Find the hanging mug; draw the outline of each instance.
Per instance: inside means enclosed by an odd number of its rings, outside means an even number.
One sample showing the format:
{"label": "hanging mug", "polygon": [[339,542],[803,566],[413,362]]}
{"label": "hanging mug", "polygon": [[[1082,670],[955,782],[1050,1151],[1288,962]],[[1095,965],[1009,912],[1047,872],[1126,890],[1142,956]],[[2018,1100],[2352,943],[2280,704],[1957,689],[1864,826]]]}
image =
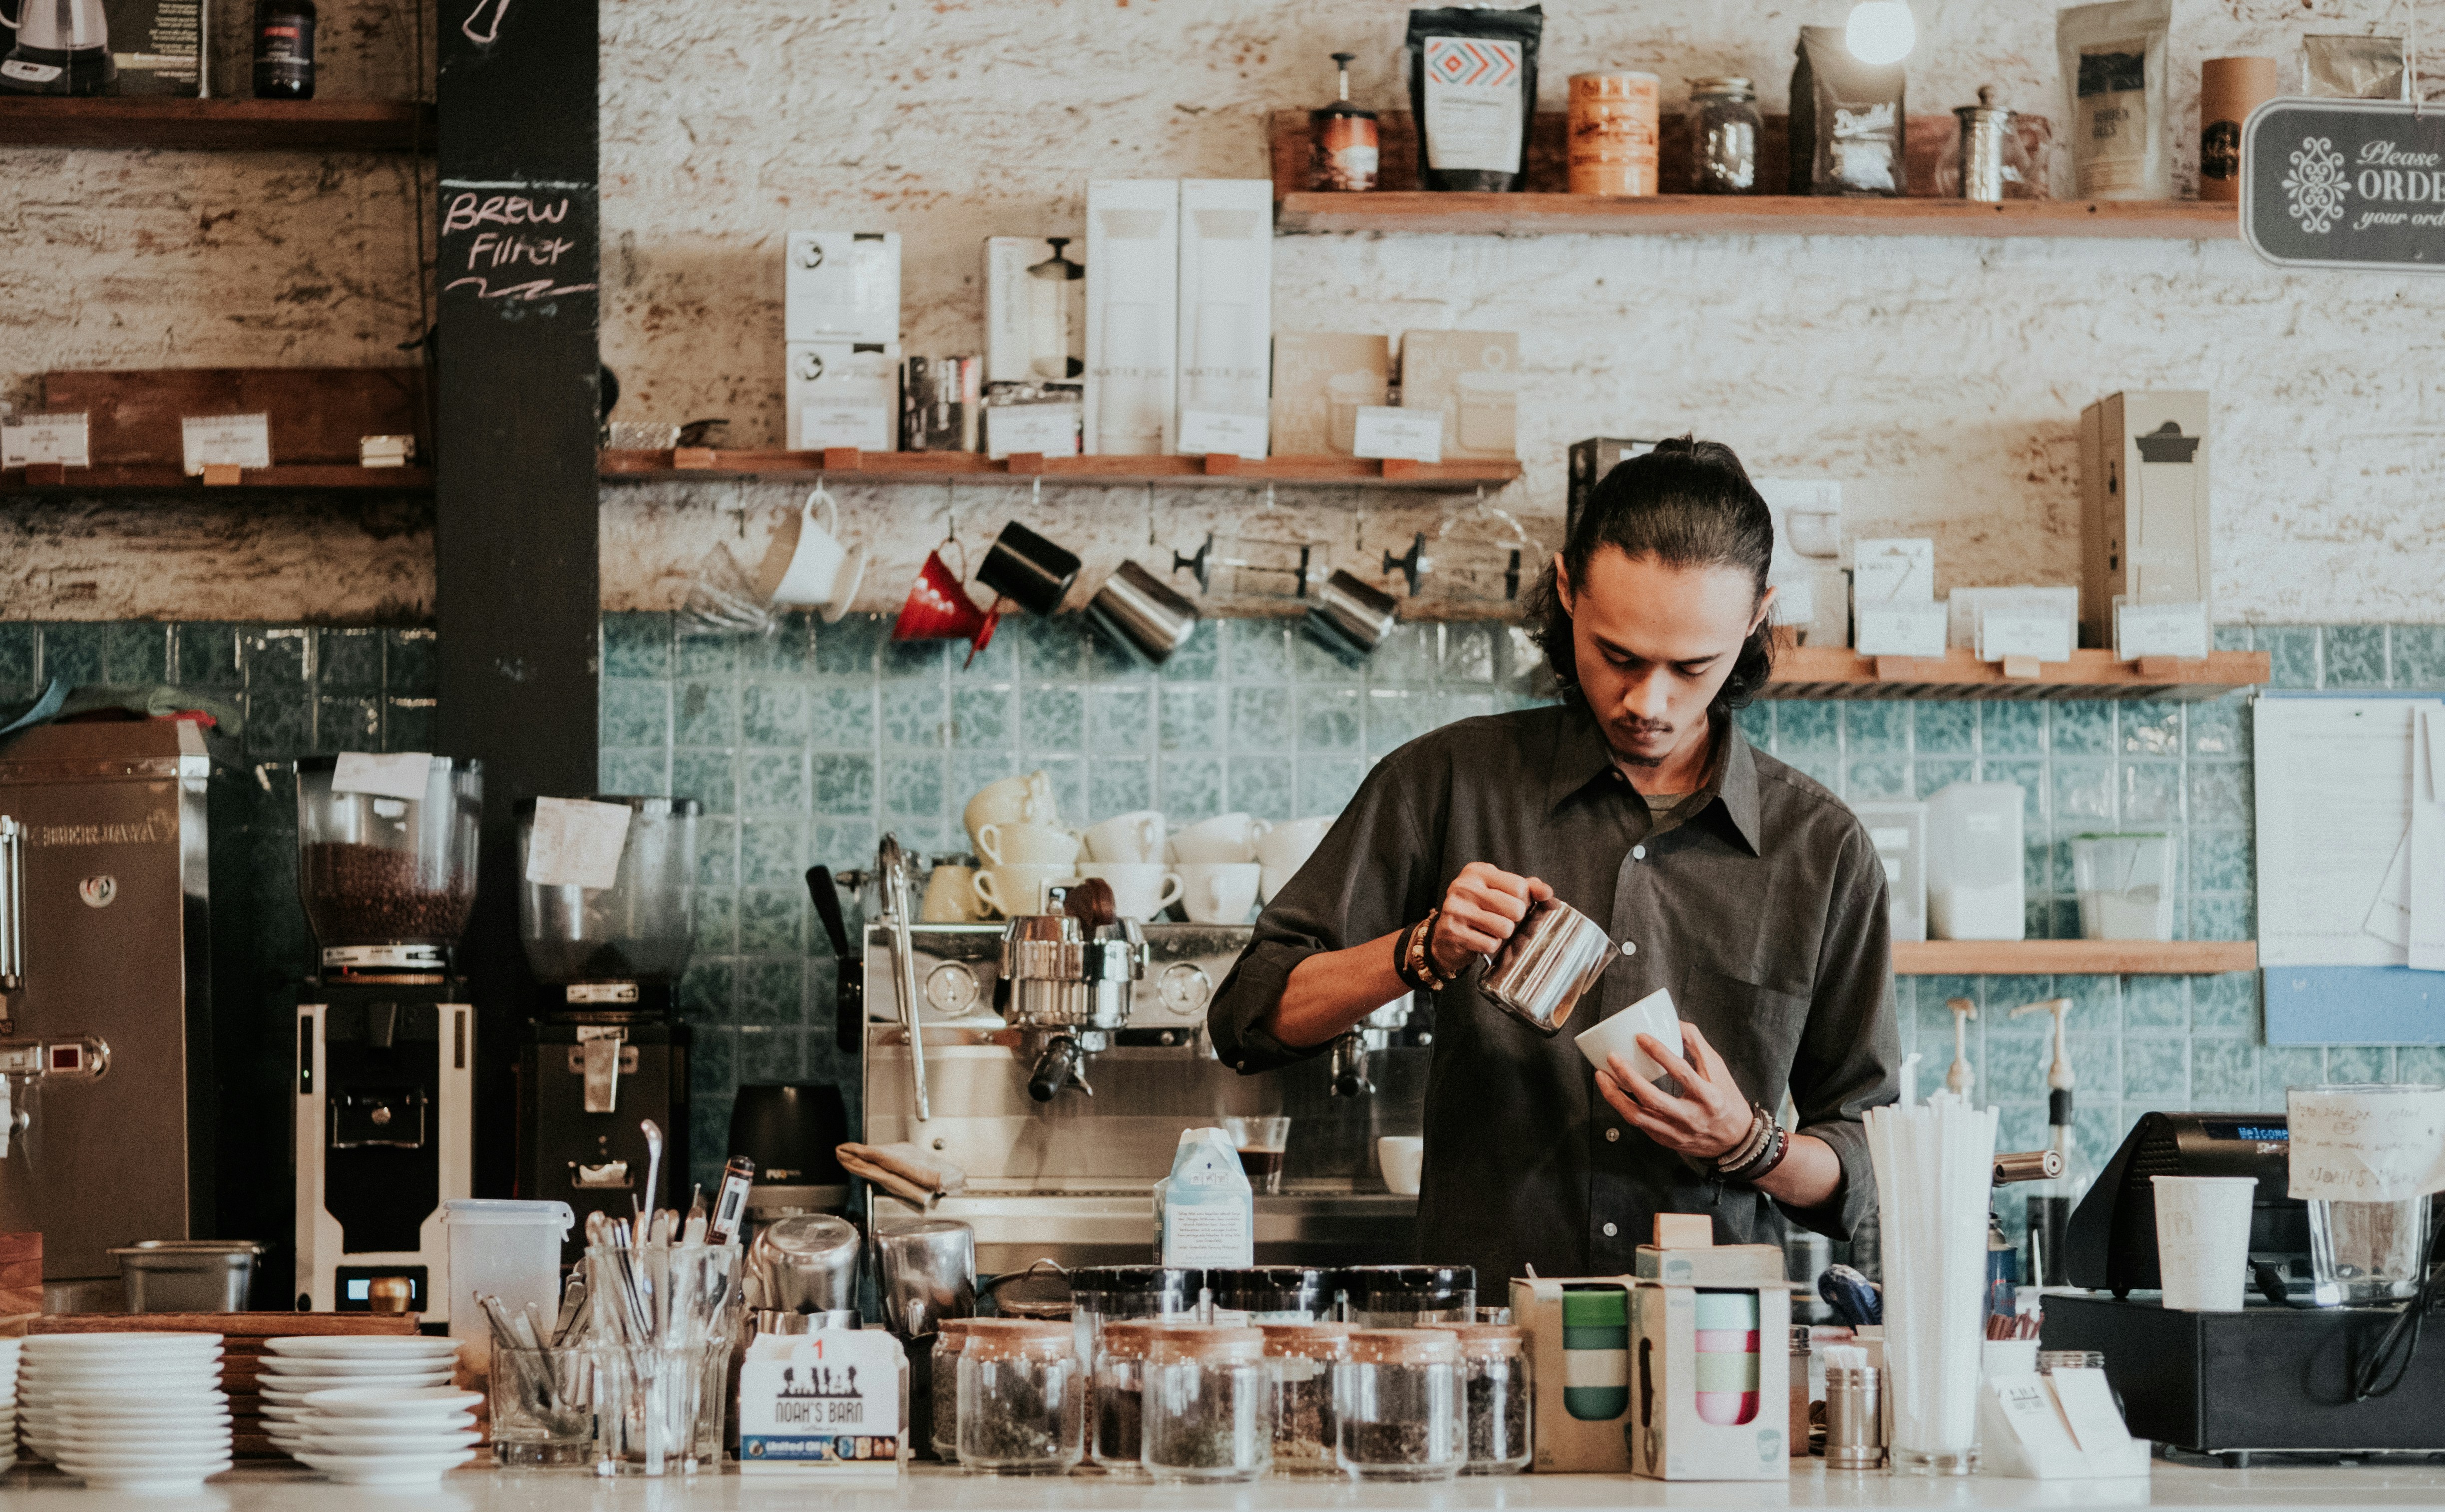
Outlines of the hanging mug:
{"label": "hanging mug", "polygon": [[839,621],[847,612],[862,581],[868,559],[865,545],[847,547],[839,539],[836,502],[819,483],[798,511],[785,518],[767,553],[759,576],[759,588],[766,601],[776,606],[816,607],[828,624]]}
{"label": "hanging mug", "polygon": [[968,641],[974,649],[981,650],[991,636],[995,620],[977,606],[962,585],[961,574],[955,573],[944,564],[939,548],[928,555],[895,624],[891,638],[895,641],[944,639]]}
{"label": "hanging mug", "polygon": [[1010,599],[1035,614],[1049,618],[1056,613],[1081,569],[1081,558],[1019,523],[1013,521],[1004,526],[978,570],[978,580],[999,597]]}

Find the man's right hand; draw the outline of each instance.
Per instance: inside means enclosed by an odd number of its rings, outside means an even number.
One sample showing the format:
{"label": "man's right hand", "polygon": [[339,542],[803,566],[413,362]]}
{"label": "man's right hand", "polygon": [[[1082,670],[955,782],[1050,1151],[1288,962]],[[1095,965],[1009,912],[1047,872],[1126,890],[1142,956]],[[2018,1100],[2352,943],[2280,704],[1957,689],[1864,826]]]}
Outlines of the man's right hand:
{"label": "man's right hand", "polygon": [[1438,974],[1447,978],[1458,974],[1473,957],[1491,955],[1509,938],[1533,904],[1552,896],[1552,888],[1538,878],[1518,876],[1483,862],[1468,864],[1452,881],[1442,903],[1440,916],[1433,930],[1432,957]]}

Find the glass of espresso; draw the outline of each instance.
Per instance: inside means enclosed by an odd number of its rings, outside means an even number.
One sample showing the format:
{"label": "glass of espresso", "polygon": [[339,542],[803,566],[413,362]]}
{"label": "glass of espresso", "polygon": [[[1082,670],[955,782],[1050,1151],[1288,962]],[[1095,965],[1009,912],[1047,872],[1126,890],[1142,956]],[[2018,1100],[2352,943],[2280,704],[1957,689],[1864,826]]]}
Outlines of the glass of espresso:
{"label": "glass of espresso", "polygon": [[1278,1193],[1284,1165],[1291,1120],[1288,1116],[1226,1116],[1221,1121],[1235,1143],[1243,1168],[1256,1191],[1270,1194]]}

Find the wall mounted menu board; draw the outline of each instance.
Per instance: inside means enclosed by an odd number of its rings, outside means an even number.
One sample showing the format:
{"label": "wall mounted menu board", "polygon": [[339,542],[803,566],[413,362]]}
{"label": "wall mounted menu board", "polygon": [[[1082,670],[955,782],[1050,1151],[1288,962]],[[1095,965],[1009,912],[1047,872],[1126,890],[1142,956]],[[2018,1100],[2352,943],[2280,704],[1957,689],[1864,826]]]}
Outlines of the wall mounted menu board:
{"label": "wall mounted menu board", "polygon": [[495,309],[504,320],[557,315],[574,300],[572,311],[591,323],[595,317],[598,208],[595,185],[576,182],[445,179],[441,181],[438,282],[445,301]]}
{"label": "wall mounted menu board", "polygon": [[2263,259],[2276,266],[2445,272],[2445,110],[2428,111],[2398,102],[2288,98],[2269,102],[2251,114],[2243,136],[2243,224],[2245,237]]}

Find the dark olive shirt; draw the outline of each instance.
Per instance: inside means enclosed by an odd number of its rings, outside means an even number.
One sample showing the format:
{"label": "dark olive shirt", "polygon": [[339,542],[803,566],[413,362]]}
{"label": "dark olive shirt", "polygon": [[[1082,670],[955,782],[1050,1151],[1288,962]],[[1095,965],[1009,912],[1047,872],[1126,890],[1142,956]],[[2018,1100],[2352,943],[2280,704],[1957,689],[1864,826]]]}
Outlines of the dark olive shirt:
{"label": "dark olive shirt", "polygon": [[[1874,1207],[1874,1185],[1861,1119],[1866,1108],[1895,1100],[1899,1054],[1892,999],[1886,876],[1861,822],[1822,786],[1748,745],[1733,721],[1719,719],[1710,783],[1660,825],[1615,764],[1594,719],[1577,699],[1565,704],[1455,722],[1397,750],[1375,767],[1315,854],[1267,908],[1210,1010],[1211,1037],[1223,1061],[1253,1074],[1319,1050],[1288,1048],[1260,1027],[1306,957],[1372,941],[1423,916],[1471,861],[1541,879],[1627,949],[1553,1038],[1503,1013],[1479,992],[1480,962],[1438,994],[1425,1117],[1425,1166],[1414,1260],[1477,1265],[1482,1294],[1498,1299],[1508,1278],[1626,1274],[1657,1212],[1712,1214],[1719,1242],[1777,1241],[1788,1217],[1840,1239]],[[1842,1162],[1841,1191],[1819,1210],[1786,1211],[1750,1185],[1727,1184],[1629,1127],[1601,1097],[1573,1036],[1659,988],[1669,989],[1680,1017],[1699,1027],[1750,1099],[1774,1111],[1788,1087],[1801,1131],[1825,1141]]]}

